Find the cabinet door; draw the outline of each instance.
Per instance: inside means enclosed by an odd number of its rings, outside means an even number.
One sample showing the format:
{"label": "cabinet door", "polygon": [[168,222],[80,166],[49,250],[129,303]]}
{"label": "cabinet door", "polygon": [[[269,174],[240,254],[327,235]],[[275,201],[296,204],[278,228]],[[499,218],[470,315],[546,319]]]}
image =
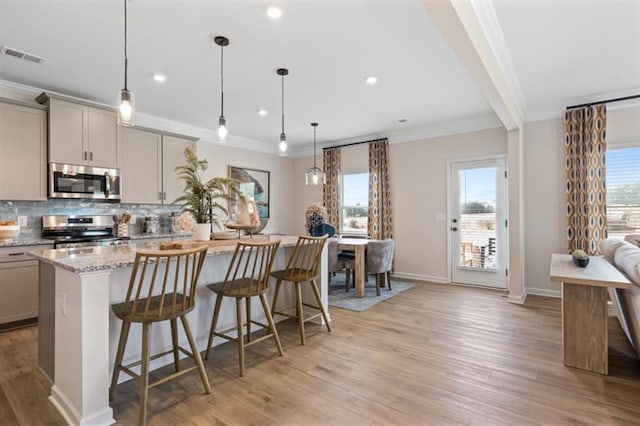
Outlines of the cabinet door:
{"label": "cabinet door", "polygon": [[94,166],[114,168],[118,167],[118,151],[117,124],[115,112],[90,107],[86,107],[88,119],[88,137],[86,147],[89,153],[89,164]]}
{"label": "cabinet door", "polygon": [[160,173],[161,157],[161,134],[130,128],[121,128],[122,146],[122,166],[121,170],[122,182],[122,203],[161,204],[162,202],[159,196],[161,192],[161,177]]}
{"label": "cabinet door", "polygon": [[195,145],[193,141],[170,136],[163,135],[163,162],[162,185],[164,193],[164,204],[172,204],[174,200],[183,194],[184,186],[184,182],[178,179],[175,168],[185,164],[184,149],[189,146],[194,147]]}
{"label": "cabinet door", "polygon": [[85,157],[86,150],[83,143],[85,139],[85,121],[86,107],[82,105],[51,98],[49,113],[49,162],[86,165],[87,160]]}
{"label": "cabinet door", "polygon": [[2,294],[2,298],[0,298],[0,323],[4,323],[22,320],[30,318],[38,317],[38,262],[34,260],[28,261],[12,262],[0,263],[0,294]]}
{"label": "cabinet door", "polygon": [[46,189],[46,111],[6,103],[0,103],[0,199],[11,200],[45,200],[47,196]]}

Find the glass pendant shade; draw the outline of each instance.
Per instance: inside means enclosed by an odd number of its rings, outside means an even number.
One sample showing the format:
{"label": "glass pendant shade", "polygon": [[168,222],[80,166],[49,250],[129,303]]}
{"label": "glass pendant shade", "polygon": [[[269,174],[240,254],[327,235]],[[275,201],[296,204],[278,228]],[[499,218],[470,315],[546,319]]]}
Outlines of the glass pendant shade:
{"label": "glass pendant shade", "polygon": [[121,89],[120,94],[117,112],[117,124],[121,126],[130,127],[135,125],[135,112],[134,95],[130,91],[126,89]]}
{"label": "glass pendant shade", "polygon": [[314,130],[314,164],[312,168],[308,169],[305,175],[305,185],[309,186],[326,185],[326,175],[321,169],[317,167],[316,162],[316,131],[318,124],[319,123],[310,123]]}
{"label": "glass pendant shade", "polygon": [[286,137],[285,133],[281,133],[280,137],[280,141],[278,146],[279,150],[279,155],[282,156],[286,156],[287,146]]}
{"label": "glass pendant shade", "polygon": [[228,134],[228,130],[226,126],[226,120],[224,116],[220,116],[219,119],[219,125],[217,131],[218,138],[218,142],[222,144],[226,143],[226,138]]}

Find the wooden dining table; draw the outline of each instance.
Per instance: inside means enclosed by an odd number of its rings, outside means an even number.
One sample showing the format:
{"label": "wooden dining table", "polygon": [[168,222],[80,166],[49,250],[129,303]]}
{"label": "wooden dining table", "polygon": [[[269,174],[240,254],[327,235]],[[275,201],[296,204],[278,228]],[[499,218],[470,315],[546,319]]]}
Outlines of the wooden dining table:
{"label": "wooden dining table", "polygon": [[355,253],[355,260],[354,258],[355,270],[354,284],[355,290],[355,297],[360,298],[364,297],[365,293],[365,249],[368,243],[369,239],[347,238],[338,238],[338,246],[339,250],[353,250]]}

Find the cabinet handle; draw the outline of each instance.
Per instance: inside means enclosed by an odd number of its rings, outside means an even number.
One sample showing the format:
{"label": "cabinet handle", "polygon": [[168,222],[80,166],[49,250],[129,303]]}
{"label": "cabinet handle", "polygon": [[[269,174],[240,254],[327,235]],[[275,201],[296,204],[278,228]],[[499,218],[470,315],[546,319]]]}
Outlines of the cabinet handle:
{"label": "cabinet handle", "polygon": [[162,192],[158,192],[158,199],[161,200],[162,200]]}
{"label": "cabinet handle", "polygon": [[17,252],[13,253],[9,253],[9,256],[18,256],[25,255],[25,252]]}
{"label": "cabinet handle", "polygon": [[163,200],[166,200],[166,192],[163,192]]}
{"label": "cabinet handle", "polygon": [[93,161],[94,159],[94,157],[93,152],[90,152],[90,161]]}
{"label": "cabinet handle", "polygon": [[85,161],[88,160],[88,152],[86,151],[84,151],[84,159]]}

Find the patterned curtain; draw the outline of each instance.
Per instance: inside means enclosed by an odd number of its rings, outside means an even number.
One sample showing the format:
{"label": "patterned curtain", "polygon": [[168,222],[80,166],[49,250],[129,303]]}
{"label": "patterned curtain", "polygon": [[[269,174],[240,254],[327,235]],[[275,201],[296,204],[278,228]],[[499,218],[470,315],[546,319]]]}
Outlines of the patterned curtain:
{"label": "patterned curtain", "polygon": [[393,238],[392,226],[391,195],[389,177],[388,139],[375,140],[369,143],[369,197],[368,220],[368,232],[373,239],[382,239]]}
{"label": "patterned curtain", "polygon": [[328,223],[334,226],[337,230],[341,229],[340,224],[340,209],[341,191],[340,187],[341,163],[340,148],[330,148],[324,150],[323,165],[327,183],[323,186],[323,204],[328,213]]}
{"label": "patterned curtain", "polygon": [[602,104],[565,111],[564,119],[565,139],[565,161],[567,212],[567,236],[568,250],[582,249],[593,255],[600,255],[599,242],[607,236],[605,169],[606,139],[606,106]]}

